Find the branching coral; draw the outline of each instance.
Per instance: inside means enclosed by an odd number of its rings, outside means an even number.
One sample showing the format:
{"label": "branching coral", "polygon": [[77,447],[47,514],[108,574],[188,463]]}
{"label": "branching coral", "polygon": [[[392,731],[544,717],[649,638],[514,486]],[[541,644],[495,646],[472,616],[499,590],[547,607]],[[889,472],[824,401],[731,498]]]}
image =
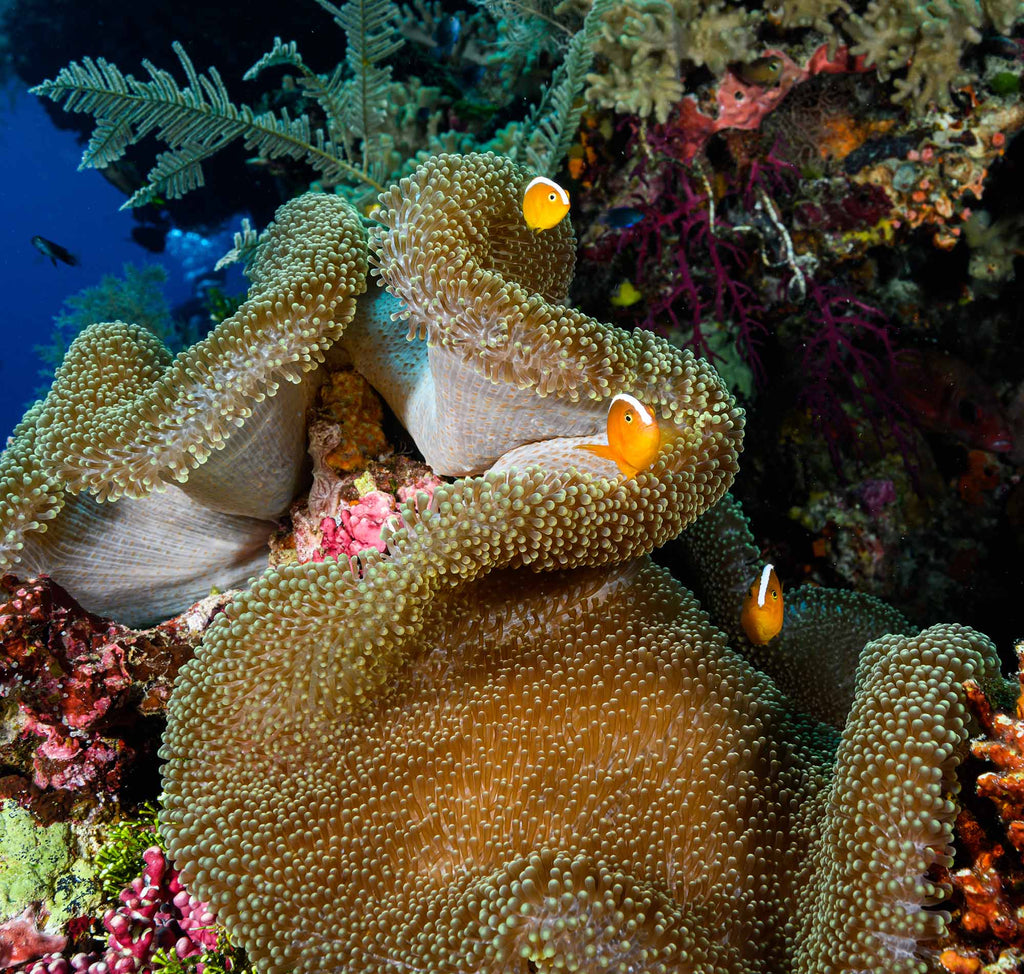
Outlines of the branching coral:
{"label": "branching coral", "polygon": [[1024,643],[1015,646],[1018,664],[1017,697],[1014,714],[994,709],[992,688],[983,689],[976,680],[967,682],[968,701],[983,733],[971,742],[971,754],[983,762],[983,772],[976,777],[974,801],[963,808],[957,821],[957,831],[963,855],[958,857],[957,869],[946,872],[954,888],[954,916],[948,936],[943,940],[941,959],[944,969],[959,974],[982,974],[1019,967],[1024,947],[1024,913],[1022,875],[1024,844]]}
{"label": "branching coral", "polygon": [[683,95],[683,63],[693,66],[705,65],[716,75],[721,74],[729,62],[744,58],[754,45],[754,18],[751,12],[721,3],[702,4],[689,0],[632,0],[628,3],[616,4],[603,20],[601,33],[595,49],[602,59],[603,69],[588,76],[587,98],[598,106],[655,118],[663,124]]}
{"label": "branching coral", "polygon": [[[909,101],[921,112],[931,100],[948,107],[951,87],[962,79],[961,58],[968,46],[979,43],[986,28],[1008,33],[1024,16],[1017,0],[993,0],[984,4],[960,0],[847,3],[838,0],[779,0],[765,7],[769,19],[785,29],[813,27],[828,37],[831,50],[839,39],[853,42],[853,51],[884,80],[895,77],[894,101]],[[727,2],[697,3],[687,0],[633,0],[619,5],[605,19],[601,37],[595,48],[601,59],[601,69],[590,76],[588,98],[600,106],[665,122],[682,95],[688,72],[703,64],[720,79],[729,64],[757,58],[757,19],[741,5]]]}
{"label": "branching coral", "polygon": [[991,0],[979,3],[972,0],[936,0],[928,3],[906,0],[895,3],[885,3],[872,0],[864,14],[853,18],[849,30],[858,43],[854,53],[863,55],[868,63],[875,66],[883,80],[905,69],[908,75],[896,79],[894,100],[911,100],[919,110],[933,100],[944,106],[950,103],[950,86],[962,79],[960,60],[966,45],[980,43],[983,28],[990,27],[1005,33],[1022,17],[1021,5],[1011,0]]}
{"label": "branching coral", "polygon": [[88,607],[133,622],[175,613],[211,589],[239,584],[259,568],[272,517],[284,510],[295,493],[304,453],[304,412],[315,383],[307,379],[354,312],[355,296],[363,290],[366,266],[364,233],[356,213],[338,197],[310,194],[286,204],[263,236],[249,271],[254,284],[245,303],[203,340],[173,359],[159,340],[144,328],[117,322],[91,326],[73,343],[47,397],[27,414],[0,463],[0,568],[19,563],[55,574]]}

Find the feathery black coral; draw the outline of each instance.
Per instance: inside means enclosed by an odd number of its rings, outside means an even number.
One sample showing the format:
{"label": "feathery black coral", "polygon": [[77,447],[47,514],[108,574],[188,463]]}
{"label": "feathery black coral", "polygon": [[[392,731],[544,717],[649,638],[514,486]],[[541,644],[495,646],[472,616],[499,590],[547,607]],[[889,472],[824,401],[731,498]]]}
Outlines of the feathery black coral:
{"label": "feathery black coral", "polygon": [[583,108],[582,95],[587,73],[593,60],[593,45],[599,32],[602,19],[618,0],[594,0],[581,29],[574,34],[567,47],[565,57],[525,126],[527,130],[531,130],[526,147],[527,161],[540,173],[552,176],[566,154],[579,127]]}
{"label": "feathery black coral", "polygon": [[[390,68],[379,64],[403,43],[396,33],[396,11],[391,0],[351,0],[342,7],[318,0],[347,33],[347,73],[340,65],[331,76],[319,76],[305,66],[293,42],[286,45],[275,39],[275,47],[247,72],[246,78],[273,64],[290,64],[300,69],[302,87],[325,109],[328,130],[312,129],[305,114],[293,119],[287,111],[255,113],[248,105],[234,105],[217,70],[212,66],[206,74],[197,72],[181,44],[172,45],[187,78],[182,88],[171,73],[143,60],[150,81],[138,80],[104,59],[86,57],[63,68],[54,80],[38,84],[31,92],[63,104],[65,110],[92,114],[97,122],[79,168],[102,168],[122,157],[128,148],[151,134],[167,145],[141,187],[122,208],[141,206],[159,197],[178,198],[203,184],[202,162],[235,139],[243,139],[246,149],[268,159],[287,158],[308,162],[326,183],[355,182],[382,191],[383,166],[379,161],[379,132],[386,117]],[[362,143],[359,164],[353,161],[356,140]]]}
{"label": "feathery black coral", "polygon": [[389,109],[387,88],[391,81],[391,67],[384,62],[402,46],[404,41],[398,31],[396,9],[391,0],[349,0],[341,9],[327,0],[317,0],[318,4],[332,15],[335,21],[345,32],[347,41],[346,61],[352,76],[346,81],[342,95],[342,121],[346,128],[362,141],[362,169],[364,173],[374,171],[374,160],[385,155],[380,140]]}

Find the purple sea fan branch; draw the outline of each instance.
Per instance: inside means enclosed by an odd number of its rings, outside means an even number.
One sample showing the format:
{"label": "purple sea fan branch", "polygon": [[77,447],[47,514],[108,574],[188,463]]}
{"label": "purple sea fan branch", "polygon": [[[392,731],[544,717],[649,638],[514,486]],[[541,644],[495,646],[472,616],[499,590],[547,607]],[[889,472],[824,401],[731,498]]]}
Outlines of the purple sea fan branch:
{"label": "purple sea fan branch", "polygon": [[836,469],[842,470],[842,448],[845,442],[853,446],[861,435],[856,420],[843,407],[843,401],[854,403],[859,414],[866,418],[880,447],[894,440],[906,460],[913,451],[905,429],[906,415],[904,408],[894,394],[894,352],[889,321],[881,311],[838,288],[808,278],[809,322],[815,327],[804,346],[800,369],[804,379],[800,398],[821,430]]}
{"label": "purple sea fan branch", "polygon": [[761,384],[766,376],[756,351],[765,311],[755,290],[744,279],[750,272],[754,261],[748,250],[716,230],[718,224],[711,187],[702,173],[674,163],[660,180],[659,209],[652,208],[631,235],[636,247],[636,279],[648,279],[657,268],[667,278],[658,296],[649,305],[646,326],[655,330],[659,318],[665,317],[681,331],[680,310],[687,309],[687,327],[693,331],[688,343],[699,353],[710,359],[718,357],[709,342],[704,323],[708,317],[736,329],[738,346]]}

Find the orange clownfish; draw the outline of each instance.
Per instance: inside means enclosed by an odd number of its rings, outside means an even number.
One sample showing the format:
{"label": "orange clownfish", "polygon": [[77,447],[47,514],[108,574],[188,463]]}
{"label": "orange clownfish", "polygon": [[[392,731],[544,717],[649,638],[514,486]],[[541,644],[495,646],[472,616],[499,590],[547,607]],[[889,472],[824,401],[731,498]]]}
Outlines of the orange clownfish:
{"label": "orange clownfish", "polygon": [[536,232],[552,228],[558,224],[569,211],[570,201],[568,193],[555,182],[545,177],[536,177],[526,187],[522,203],[523,215],[528,226]]}
{"label": "orange clownfish", "polygon": [[782,587],[772,564],[765,564],[758,581],[754,582],[744,599],[741,614],[741,623],[744,631],[751,643],[760,646],[765,645],[780,632],[783,624],[783,608]]}
{"label": "orange clownfish", "polygon": [[579,447],[600,456],[614,461],[623,475],[634,478],[639,471],[648,468],[657,456],[661,445],[661,432],[656,418],[651,410],[632,395],[621,393],[612,399],[609,409],[607,423],[607,444],[589,444]]}

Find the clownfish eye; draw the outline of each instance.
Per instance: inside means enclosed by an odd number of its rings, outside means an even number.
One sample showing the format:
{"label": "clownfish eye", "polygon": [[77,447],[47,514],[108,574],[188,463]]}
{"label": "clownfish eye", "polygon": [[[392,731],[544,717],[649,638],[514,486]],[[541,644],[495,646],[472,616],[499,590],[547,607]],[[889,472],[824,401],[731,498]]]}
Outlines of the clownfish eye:
{"label": "clownfish eye", "polygon": [[557,197],[555,193],[549,193],[548,200],[553,203],[557,201]]}

